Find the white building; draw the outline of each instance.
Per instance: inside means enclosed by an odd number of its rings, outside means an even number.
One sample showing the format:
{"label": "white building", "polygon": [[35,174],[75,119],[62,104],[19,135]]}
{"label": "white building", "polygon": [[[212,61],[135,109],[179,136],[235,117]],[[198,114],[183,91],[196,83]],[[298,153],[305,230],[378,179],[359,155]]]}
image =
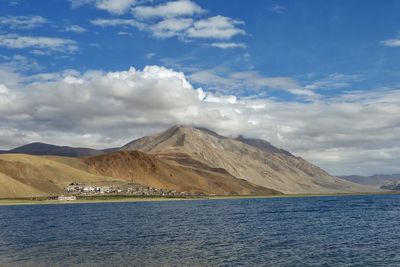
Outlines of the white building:
{"label": "white building", "polygon": [[58,196],[58,200],[61,201],[73,201],[77,200],[76,196]]}

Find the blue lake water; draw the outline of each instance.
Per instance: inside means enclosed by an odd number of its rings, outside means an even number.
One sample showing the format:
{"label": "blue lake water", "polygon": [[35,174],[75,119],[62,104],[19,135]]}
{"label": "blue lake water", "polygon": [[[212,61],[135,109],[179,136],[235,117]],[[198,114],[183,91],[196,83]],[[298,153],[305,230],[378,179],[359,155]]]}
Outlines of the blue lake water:
{"label": "blue lake water", "polygon": [[400,266],[400,195],[384,196],[303,197],[299,198],[208,200],[158,202],[81,204],[18,206],[0,206],[0,266]]}

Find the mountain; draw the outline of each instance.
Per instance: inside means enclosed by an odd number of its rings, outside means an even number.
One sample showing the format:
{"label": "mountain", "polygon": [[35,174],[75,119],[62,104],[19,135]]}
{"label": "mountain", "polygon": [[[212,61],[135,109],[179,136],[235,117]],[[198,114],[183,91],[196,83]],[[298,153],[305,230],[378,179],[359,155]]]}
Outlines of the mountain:
{"label": "mountain", "polygon": [[0,155],[0,198],[62,194],[65,186],[72,182],[78,182],[96,185],[104,184],[125,185],[132,183],[151,187],[196,193],[222,195],[253,195],[294,194],[383,191],[379,189],[357,184],[337,178],[303,159],[260,139],[251,139],[240,136],[236,138],[225,137],[207,129],[182,126],[174,126],[161,133],[135,140],[117,149],[99,150],[84,148],[65,147],[39,143],[34,143],[14,149]]}
{"label": "mountain", "polygon": [[365,185],[370,186],[376,187],[378,188],[390,183],[400,181],[400,174],[393,174],[389,175],[379,174],[375,174],[377,175],[367,176],[360,176],[356,175],[346,176],[340,176],[340,178],[356,183]]}
{"label": "mountain", "polygon": [[280,192],[252,184],[244,180],[238,179],[221,169],[213,169],[205,166],[201,168],[191,168],[169,163],[154,156],[133,150],[132,152],[116,152],[109,154],[91,157],[73,158],[54,156],[37,156],[22,154],[6,154],[0,155],[0,198],[46,196],[64,194],[63,190],[69,183],[76,182],[95,185],[115,185],[119,186],[131,183],[163,189],[169,189],[173,190],[207,194],[226,195],[265,195],[280,194]]}
{"label": "mountain", "polygon": [[121,180],[92,174],[85,170],[86,166],[80,162],[82,159],[74,158],[60,158],[56,159],[51,157],[36,156],[23,154],[2,154],[0,157],[0,198],[41,196],[62,194],[65,186],[72,182],[97,183],[111,182],[115,183]]}
{"label": "mountain", "polygon": [[390,183],[385,184],[380,187],[380,188],[388,190],[400,191],[400,178],[399,180],[390,182]]}
{"label": "mountain", "polygon": [[[10,153],[13,154],[19,154],[42,155],[53,155],[69,157],[94,156],[106,153],[105,151],[88,148],[80,148],[64,146],[60,146],[42,143],[37,142],[18,147],[7,151],[0,151],[0,154]],[[113,149],[108,149],[111,150]]]}
{"label": "mountain", "polygon": [[377,191],[375,189],[340,179],[330,175],[323,170],[299,157],[295,157],[291,153],[273,146],[266,141],[258,139],[247,139],[241,136],[235,139],[222,136],[207,129],[182,126],[175,126],[157,135],[143,137],[133,141],[121,147],[120,151],[141,151],[153,155],[157,158],[170,161],[182,166],[195,168],[199,164],[213,168],[223,169],[233,176],[248,181],[253,184],[273,189],[285,193],[297,193],[301,194],[314,193],[359,192]]}
{"label": "mountain", "polygon": [[154,155],[149,155],[145,153],[136,151],[121,151],[84,159],[85,164],[89,167],[89,172],[94,174],[111,177],[120,178],[140,184],[157,188],[162,188],[176,190],[181,192],[188,191],[207,194],[226,195],[262,195],[279,194],[280,192],[252,184],[244,180],[238,179],[222,169],[217,168],[213,168],[203,165],[199,162],[192,162],[193,166],[185,166],[163,159],[161,159]]}
{"label": "mountain", "polygon": [[240,135],[235,139],[237,140],[244,143],[257,148],[266,152],[278,154],[282,154],[288,156],[293,156],[291,153],[282,149],[280,149],[274,146],[265,140],[261,139],[257,139],[245,138],[241,135]]}

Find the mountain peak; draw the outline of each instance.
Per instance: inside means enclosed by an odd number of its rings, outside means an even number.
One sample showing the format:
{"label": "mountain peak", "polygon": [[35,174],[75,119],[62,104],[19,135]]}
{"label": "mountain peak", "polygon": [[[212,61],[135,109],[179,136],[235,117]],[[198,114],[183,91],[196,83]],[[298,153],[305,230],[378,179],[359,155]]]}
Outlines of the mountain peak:
{"label": "mountain peak", "polygon": [[207,128],[199,126],[193,126],[181,124],[177,124],[169,128],[160,135],[168,134],[172,135],[181,133],[182,134],[193,134],[201,132],[215,137],[221,139],[227,138]]}
{"label": "mountain peak", "polygon": [[122,147],[123,151],[136,150],[152,154],[158,158],[189,169],[198,168],[210,170],[222,169],[235,177],[246,180],[252,183],[286,193],[346,192],[362,190],[367,190],[354,184],[339,179],[330,175],[326,172],[302,159],[294,156],[287,151],[278,148],[263,139],[253,139],[240,136],[236,138],[225,137],[206,128],[183,125],[176,125],[159,134],[138,139]]}

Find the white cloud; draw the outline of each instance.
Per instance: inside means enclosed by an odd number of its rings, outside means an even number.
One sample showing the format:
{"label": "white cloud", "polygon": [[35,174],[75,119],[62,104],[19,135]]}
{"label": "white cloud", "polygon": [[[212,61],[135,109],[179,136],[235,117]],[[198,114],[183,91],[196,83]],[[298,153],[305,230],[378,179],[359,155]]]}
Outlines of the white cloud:
{"label": "white cloud", "polygon": [[[372,174],[376,172],[400,172],[400,124],[398,117],[400,110],[400,89],[395,89],[365,92],[354,92],[316,102],[285,102],[266,98],[242,97],[229,93],[214,94],[192,86],[184,74],[158,66],[149,66],[141,70],[131,69],[127,71],[105,72],[94,70],[81,73],[73,70],[57,73],[45,73],[33,76],[23,76],[0,67],[0,148],[4,149],[34,141],[40,141],[70,145],[102,147],[117,146],[143,135],[157,132],[175,123],[207,127],[222,134],[234,136],[241,133],[246,136],[264,138],[327,169],[335,174]],[[272,80],[262,80],[255,83],[286,87],[285,83],[295,87],[296,82],[287,78],[277,78]]]}
{"label": "white cloud", "polygon": [[243,49],[247,47],[246,44],[242,43],[228,42],[218,42],[214,43],[211,43],[210,46],[213,47],[224,49],[230,49],[241,48]]}
{"label": "white cloud", "polygon": [[244,35],[245,31],[241,29],[236,27],[236,25],[244,24],[244,22],[232,19],[224,16],[220,15],[196,21],[191,28],[186,31],[186,36],[190,38],[196,38],[219,39],[223,39],[227,40],[237,35]]}
{"label": "white cloud", "polygon": [[119,14],[125,13],[130,7],[136,3],[136,0],[101,0],[96,3],[97,8],[109,11],[110,13]]}
{"label": "white cloud", "polygon": [[94,26],[95,25],[103,27],[107,27],[109,26],[116,27],[120,26],[127,27],[134,27],[139,29],[143,29],[146,27],[145,24],[141,23],[134,19],[120,19],[117,18],[113,19],[99,19],[91,20],[91,22]]}
{"label": "white cloud", "polygon": [[33,49],[32,51],[47,53],[48,52],[59,52],[74,53],[79,49],[76,42],[72,40],[68,39],[57,38],[49,37],[27,36],[22,36],[14,34],[7,34],[3,35],[0,35],[0,46],[2,46],[11,49],[24,49],[26,48]]}
{"label": "white cloud", "polygon": [[139,6],[135,7],[132,11],[135,17],[144,19],[155,18],[170,18],[182,16],[191,16],[195,14],[203,13],[205,11],[195,3],[189,0],[179,0],[177,1],[172,1],[168,2],[155,6]]}
{"label": "white cloud", "polygon": [[[153,36],[159,38],[170,38],[175,37],[182,41],[191,41],[195,39],[200,39],[229,40],[238,35],[244,35],[247,33],[238,26],[245,22],[220,15],[206,18],[200,18],[206,11],[192,1],[188,0],[179,0],[177,1],[168,1],[154,6],[148,5],[141,5],[137,6],[132,9],[133,18],[109,18],[97,19],[90,21],[95,25],[104,27],[109,26],[135,27],[142,31],[148,32]],[[247,44],[235,42],[213,42],[210,46],[223,49],[234,48],[245,48]],[[80,0],[81,2],[90,0]]]}
{"label": "white cloud", "polygon": [[354,83],[354,82],[358,82],[364,80],[364,76],[355,74],[351,75],[347,75],[339,73],[334,73],[332,74],[331,74],[326,77],[316,80],[309,84],[304,87],[311,90],[322,89],[338,89],[348,87]]}
{"label": "white cloud", "polygon": [[17,30],[26,30],[42,26],[48,23],[47,19],[41,16],[3,16],[1,17],[0,18],[0,27],[6,27],[13,30],[19,29]]}
{"label": "white cloud", "polygon": [[385,46],[392,47],[400,47],[400,39],[389,39],[381,41],[381,44]]}
{"label": "white cloud", "polygon": [[175,36],[182,36],[182,32],[193,24],[193,20],[189,18],[170,18],[161,21],[148,27],[147,30],[151,32],[153,36],[161,38],[167,38]]}
{"label": "white cloud", "polygon": [[264,76],[254,71],[249,71],[233,72],[225,68],[216,68],[212,69],[194,71],[189,75],[189,79],[194,82],[208,87],[209,88],[216,89],[220,92],[229,93],[234,93],[245,90],[250,90],[254,93],[258,92],[262,89],[273,89],[286,91],[292,94],[311,100],[318,99],[320,96],[312,90],[300,85],[298,81],[289,77],[272,77]]}
{"label": "white cloud", "polygon": [[16,54],[17,55],[9,56],[11,57],[5,56],[0,56],[0,66],[1,66],[6,69],[25,71],[31,70],[38,71],[42,69],[43,67],[39,65],[39,64],[35,59],[29,58],[25,56]]}
{"label": "white cloud", "polygon": [[137,1],[135,0],[70,0],[71,4],[71,7],[75,8],[83,5],[90,4],[94,5],[96,8],[107,11],[112,14],[115,14],[120,15],[126,13],[131,7],[135,5]]}
{"label": "white cloud", "polygon": [[67,25],[65,30],[69,32],[79,33],[83,33],[87,31],[86,29],[78,25],[69,25],[68,27]]}

